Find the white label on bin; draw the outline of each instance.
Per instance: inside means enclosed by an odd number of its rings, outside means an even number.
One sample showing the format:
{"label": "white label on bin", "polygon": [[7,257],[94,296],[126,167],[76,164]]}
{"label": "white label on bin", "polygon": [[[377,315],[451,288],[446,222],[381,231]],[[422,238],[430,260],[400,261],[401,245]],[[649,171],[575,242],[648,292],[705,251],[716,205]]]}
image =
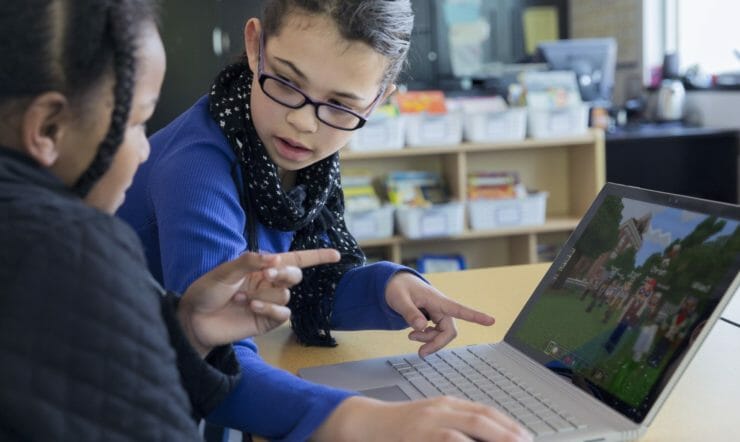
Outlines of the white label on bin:
{"label": "white label on bin", "polygon": [[553,112],[550,114],[549,125],[549,131],[553,133],[562,133],[570,131],[571,126],[570,113],[566,111],[560,112]]}
{"label": "white label on bin", "polygon": [[367,125],[363,128],[362,135],[367,142],[374,143],[378,143],[387,142],[388,138],[388,128],[383,124],[377,124],[375,125]]}
{"label": "white label on bin", "polygon": [[507,134],[507,121],[505,117],[498,115],[490,115],[487,121],[487,136],[494,137],[503,134]]}
{"label": "white label on bin", "polygon": [[365,216],[363,217],[357,217],[353,218],[352,227],[352,232],[354,236],[359,238],[364,237],[373,237],[377,235],[377,226],[375,220],[372,216]]}
{"label": "white label on bin", "polygon": [[521,212],[517,206],[513,205],[508,207],[503,207],[495,211],[497,223],[501,225],[505,225],[518,224],[521,222]]}
{"label": "white label on bin", "polygon": [[435,119],[424,122],[421,127],[422,130],[420,134],[420,138],[427,140],[437,141],[446,138],[448,130],[447,125],[444,119],[440,118],[435,118]]}
{"label": "white label on bin", "polygon": [[430,236],[443,235],[448,233],[447,222],[447,217],[443,214],[431,213],[423,216],[420,223],[421,236]]}

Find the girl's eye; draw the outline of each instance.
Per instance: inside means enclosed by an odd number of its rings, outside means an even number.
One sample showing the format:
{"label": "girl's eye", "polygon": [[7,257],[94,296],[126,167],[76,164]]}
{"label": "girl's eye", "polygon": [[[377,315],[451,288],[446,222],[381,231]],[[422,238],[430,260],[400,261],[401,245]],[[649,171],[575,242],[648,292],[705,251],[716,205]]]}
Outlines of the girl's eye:
{"label": "girl's eye", "polygon": [[291,84],[289,85],[295,86],[297,87],[293,81],[288,78],[281,75],[277,75],[278,79],[279,78],[286,83]]}
{"label": "girl's eye", "polygon": [[354,111],[357,112],[353,108],[347,105],[336,100],[330,100],[329,103],[339,107],[343,109]]}

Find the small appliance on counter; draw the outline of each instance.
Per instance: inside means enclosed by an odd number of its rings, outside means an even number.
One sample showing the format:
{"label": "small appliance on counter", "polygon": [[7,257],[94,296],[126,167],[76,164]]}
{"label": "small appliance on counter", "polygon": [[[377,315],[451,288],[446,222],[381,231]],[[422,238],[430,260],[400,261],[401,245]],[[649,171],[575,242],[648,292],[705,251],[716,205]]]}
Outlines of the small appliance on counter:
{"label": "small appliance on counter", "polygon": [[657,93],[656,114],[655,116],[657,121],[675,121],[683,119],[685,99],[686,92],[681,79],[680,80],[678,53],[665,53],[662,69],[662,79]]}
{"label": "small appliance on counter", "polygon": [[678,79],[662,79],[657,95],[656,112],[656,119],[659,121],[676,121],[683,119],[685,99],[686,93],[682,81]]}

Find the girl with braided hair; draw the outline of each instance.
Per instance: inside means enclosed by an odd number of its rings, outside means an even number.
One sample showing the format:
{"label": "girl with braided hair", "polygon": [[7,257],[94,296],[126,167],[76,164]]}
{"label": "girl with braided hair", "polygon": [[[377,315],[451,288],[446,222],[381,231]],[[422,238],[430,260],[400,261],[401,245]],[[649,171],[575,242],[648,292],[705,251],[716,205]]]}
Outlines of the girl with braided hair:
{"label": "girl with braided hair", "polygon": [[[396,89],[394,83],[406,59],[413,23],[410,0],[267,0],[262,19],[248,19],[244,29],[245,57],[218,74],[209,94],[151,138],[153,155],[137,174],[119,215],[133,226],[144,243],[151,272],[169,289],[180,290],[210,269],[247,251],[283,252],[332,246],[342,254],[340,262],[306,270],[303,281],[291,289],[292,326],[299,340],[306,345],[336,345],[330,330],[393,329],[413,328],[408,338],[422,343],[418,353],[424,357],[449,343],[456,335],[454,318],[491,326],[494,318],[450,300],[410,269],[387,261],[366,266],[364,255],[346,228],[337,154],[372,111]],[[431,440],[443,435],[491,441],[497,437],[520,437],[525,433],[514,423],[488,407],[448,398],[408,403],[390,404],[315,385],[266,364],[258,355],[254,343],[249,339],[234,346],[244,375],[236,388],[208,418],[210,422],[275,439],[300,441],[311,436],[341,441],[351,436],[369,440],[393,440],[400,438]],[[465,426],[468,418],[481,424]]]}
{"label": "girl with braided hair", "polygon": [[230,342],[270,330],[289,318],[287,287],[299,283],[302,273],[294,264],[310,265],[336,261],[340,256],[334,250],[310,250],[280,255],[245,254],[205,274],[189,286],[181,298],[164,290],[149,274],[140,242],[128,225],[113,217],[138,166],[150,153],[144,127],[156,104],[164,74],[165,54],[155,23],[154,3],[149,0],[2,0],[0,6],[0,246],[0,440],[93,440],[182,441],[200,439],[196,420],[210,412],[237,382],[240,371]]}

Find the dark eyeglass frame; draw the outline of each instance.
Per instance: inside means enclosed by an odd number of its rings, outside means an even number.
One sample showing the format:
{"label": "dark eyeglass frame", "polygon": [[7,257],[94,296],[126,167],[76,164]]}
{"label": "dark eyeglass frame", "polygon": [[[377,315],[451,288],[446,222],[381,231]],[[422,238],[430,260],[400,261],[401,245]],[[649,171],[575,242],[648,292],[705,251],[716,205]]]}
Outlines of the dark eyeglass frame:
{"label": "dark eyeglass frame", "polygon": [[[304,91],[287,81],[278,77],[264,72],[264,34],[259,37],[260,39],[258,70],[258,81],[263,93],[277,103],[292,109],[299,109],[308,104],[313,105],[316,118],[324,124],[335,129],[346,131],[354,131],[364,126],[370,113],[375,109],[384,93],[386,87],[383,87],[370,105],[369,110],[363,115],[345,107],[313,99],[307,95]],[[265,89],[264,84],[268,79],[273,80],[303,96],[303,101],[296,105],[286,103],[269,94]],[[347,113],[359,119],[358,122],[354,127],[350,128],[337,126],[324,120],[319,114],[319,108],[325,106],[338,111]]]}

